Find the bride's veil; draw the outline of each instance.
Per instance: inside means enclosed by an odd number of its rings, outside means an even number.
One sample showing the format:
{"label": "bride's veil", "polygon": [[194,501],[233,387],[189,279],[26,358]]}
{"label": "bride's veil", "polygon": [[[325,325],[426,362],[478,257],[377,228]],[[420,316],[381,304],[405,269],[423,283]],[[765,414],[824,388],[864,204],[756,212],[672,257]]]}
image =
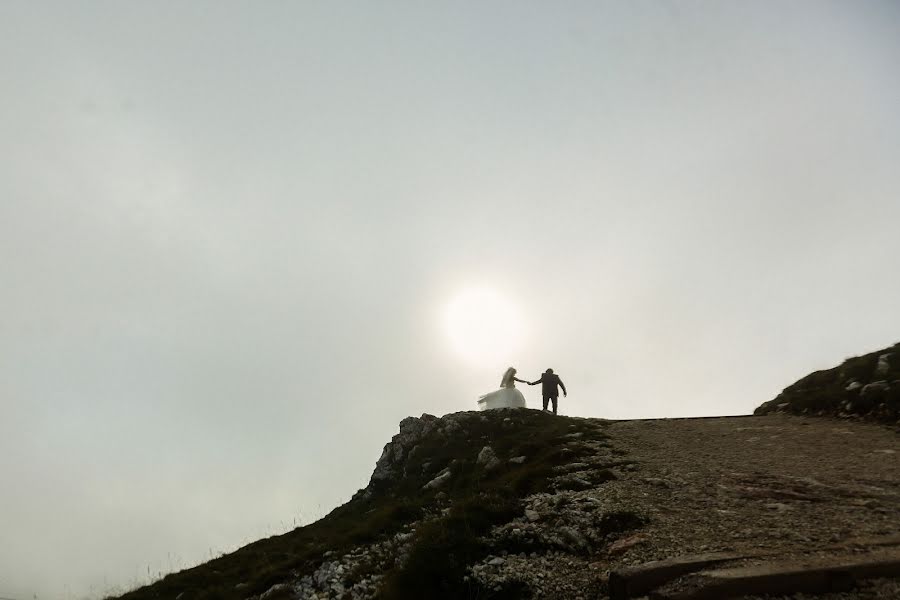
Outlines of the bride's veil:
{"label": "bride's veil", "polygon": [[505,372],[502,378],[500,386],[501,388],[512,387],[513,379],[516,373],[516,369],[510,366]]}

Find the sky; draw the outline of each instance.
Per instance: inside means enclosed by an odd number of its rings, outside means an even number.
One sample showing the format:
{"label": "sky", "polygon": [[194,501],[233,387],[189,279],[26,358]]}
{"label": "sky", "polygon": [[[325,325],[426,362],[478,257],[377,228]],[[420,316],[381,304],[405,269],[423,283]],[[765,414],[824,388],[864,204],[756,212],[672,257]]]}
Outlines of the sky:
{"label": "sky", "polygon": [[[0,597],[17,599],[99,598],[316,519],[365,486],[382,448],[405,416],[472,410],[511,364],[528,380],[553,367],[570,391],[559,407],[567,415],[628,418],[746,414],[803,375],[900,341],[900,68],[900,3],[884,1],[382,2],[6,2],[0,11]],[[540,404],[539,388],[523,387],[530,407]]]}

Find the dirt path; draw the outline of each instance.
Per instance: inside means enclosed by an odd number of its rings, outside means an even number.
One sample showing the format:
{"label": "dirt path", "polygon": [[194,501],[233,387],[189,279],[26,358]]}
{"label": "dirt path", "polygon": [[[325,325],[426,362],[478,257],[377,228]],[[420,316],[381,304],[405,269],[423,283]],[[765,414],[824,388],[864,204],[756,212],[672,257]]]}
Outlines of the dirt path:
{"label": "dirt path", "polygon": [[885,427],[863,423],[780,416],[615,422],[607,430],[614,444],[640,467],[618,482],[654,518],[646,533],[650,541],[624,560],[652,559],[704,550],[804,549],[846,542],[852,539],[900,533],[900,434]]}
{"label": "dirt path", "polygon": [[[719,551],[776,554],[775,561],[864,552],[900,534],[900,433],[883,426],[857,422],[777,415],[773,416],[614,422],[606,430],[615,448],[637,464],[611,485],[607,492],[630,502],[634,509],[650,516],[650,522],[618,556],[611,556],[609,566],[614,569],[672,557]],[[888,598],[899,589],[896,582],[880,581],[852,593],[832,596],[836,598]]]}

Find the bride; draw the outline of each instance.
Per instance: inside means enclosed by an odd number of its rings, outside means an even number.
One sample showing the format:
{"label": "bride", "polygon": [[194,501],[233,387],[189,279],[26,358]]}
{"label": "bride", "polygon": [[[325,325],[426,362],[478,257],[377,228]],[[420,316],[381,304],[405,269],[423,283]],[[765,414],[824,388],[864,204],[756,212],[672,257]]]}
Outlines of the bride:
{"label": "bride", "polygon": [[478,405],[481,410],[486,410],[498,408],[526,407],[524,395],[515,387],[515,382],[528,383],[527,381],[516,378],[516,369],[511,367],[506,370],[501,380],[500,389],[489,393],[479,398]]}

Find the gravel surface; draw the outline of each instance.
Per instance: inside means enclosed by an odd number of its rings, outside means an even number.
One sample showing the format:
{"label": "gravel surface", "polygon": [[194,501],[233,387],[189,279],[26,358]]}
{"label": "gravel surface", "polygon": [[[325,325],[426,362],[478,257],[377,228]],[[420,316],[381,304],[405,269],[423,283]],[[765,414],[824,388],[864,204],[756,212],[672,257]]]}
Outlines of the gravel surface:
{"label": "gravel surface", "polygon": [[[784,556],[810,556],[871,550],[871,539],[900,533],[900,434],[888,427],[852,421],[772,415],[771,416],[614,422],[605,430],[615,448],[637,464],[637,470],[624,473],[603,492],[630,499],[635,509],[650,515],[650,523],[640,531],[646,539],[610,560],[610,568],[682,555],[712,551],[771,552]],[[881,582],[849,594],[833,594],[831,598],[896,598],[897,582]]]}
{"label": "gravel surface", "polygon": [[625,451],[629,459],[637,462],[639,469],[614,484],[632,493],[635,504],[652,514],[652,522],[645,530],[653,544],[637,547],[629,558],[651,559],[710,550],[807,550],[857,539],[900,533],[900,434],[886,427],[864,423],[775,415],[764,417],[721,418],[616,422],[606,430],[615,448]]}

